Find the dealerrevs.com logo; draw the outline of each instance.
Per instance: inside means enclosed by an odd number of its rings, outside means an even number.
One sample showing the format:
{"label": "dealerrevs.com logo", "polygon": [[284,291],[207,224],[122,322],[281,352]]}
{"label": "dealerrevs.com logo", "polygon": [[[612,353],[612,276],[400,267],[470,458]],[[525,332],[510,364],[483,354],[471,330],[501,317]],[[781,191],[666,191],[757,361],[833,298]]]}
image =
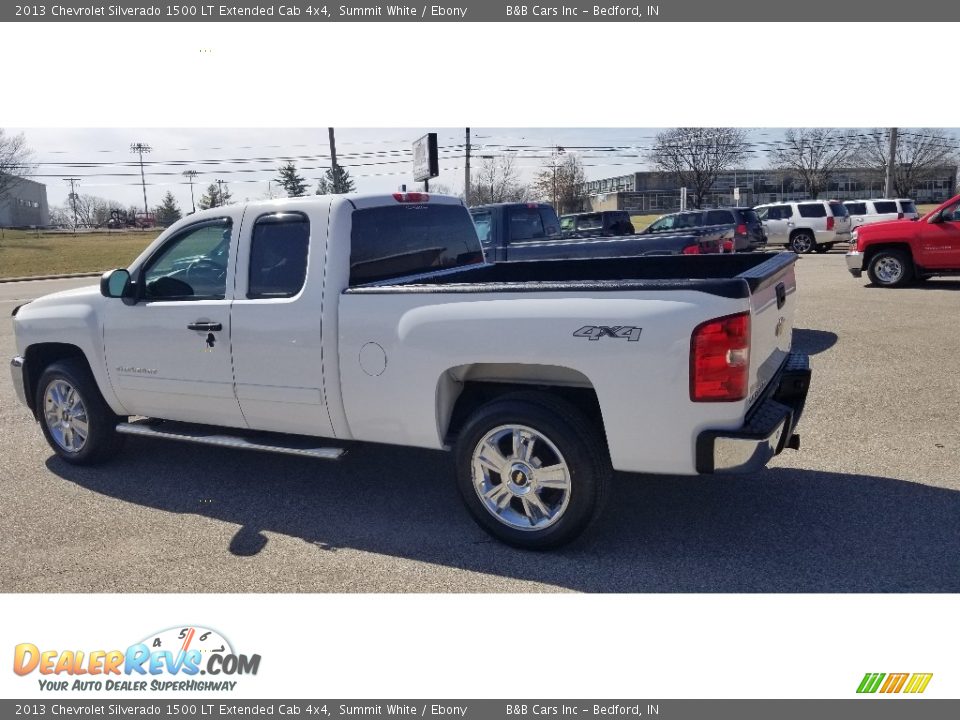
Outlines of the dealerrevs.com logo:
{"label": "dealerrevs.com logo", "polygon": [[919,694],[924,692],[933,677],[932,673],[868,673],[864,675],[856,691],[859,694],[871,694],[875,693],[888,694],[904,693],[909,694]]}
{"label": "dealerrevs.com logo", "polygon": [[216,630],[198,626],[181,626],[153,633],[123,649],[68,650],[42,649],[31,643],[21,643],[15,646],[13,669],[17,675],[25,677],[36,673],[40,689],[46,691],[108,691],[131,692],[156,691],[233,691],[238,683],[237,676],[257,675],[262,657],[258,654],[237,654],[228,640]]}

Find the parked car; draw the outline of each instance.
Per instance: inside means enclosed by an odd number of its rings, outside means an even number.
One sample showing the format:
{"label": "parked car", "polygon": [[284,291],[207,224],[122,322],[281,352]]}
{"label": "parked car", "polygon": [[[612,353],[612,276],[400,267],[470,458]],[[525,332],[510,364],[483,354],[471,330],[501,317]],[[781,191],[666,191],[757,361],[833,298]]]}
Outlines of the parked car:
{"label": "parked car", "polygon": [[847,243],[850,239],[850,219],[847,209],[842,202],[832,200],[807,200],[765,204],[754,207],[764,227],[769,244],[785,245],[798,254],[813,252],[823,253],[829,251],[836,243]]}
{"label": "parked car", "polygon": [[871,282],[882,287],[898,287],[937,275],[960,275],[960,195],[956,195],[921,218],[912,220],[905,219],[861,226],[854,231],[850,250],[846,257],[848,269],[854,277],[859,278],[865,270]]}
{"label": "parked car", "polygon": [[680,256],[486,264],[469,213],[458,198],[397,193],[320,196],[234,204],[199,212],[164,231],[129,267],[106,272],[97,286],[50,294],[13,310],[17,355],[10,364],[17,396],[32,412],[52,450],[65,462],[86,466],[110,458],[128,435],[334,460],[361,441],[453,451],[457,484],[471,515],[491,536],[527,548],[552,548],[575,538],[596,516],[612,471],[689,474],[755,471],[785,448],[798,448],[796,432],[811,374],[806,355],[790,352],[796,294],[795,255],[729,255],[706,259]]}
{"label": "parked car", "polygon": [[733,227],[701,228],[656,236],[622,235],[592,235],[586,232],[574,232],[562,237],[558,230],[561,225],[550,205],[543,203],[501,203],[473,207],[470,211],[488,262],[510,262],[528,260],[567,259],[607,257],[635,257],[649,255],[680,254],[710,254],[722,252],[726,243],[732,246]]}
{"label": "parked car", "polygon": [[605,237],[629,235],[633,235],[635,230],[628,211],[616,210],[560,215],[560,224],[562,235],[566,237]]}
{"label": "parked car", "polygon": [[687,231],[724,226],[730,226],[733,231],[735,252],[743,252],[764,249],[768,243],[762,224],[753,209],[740,207],[699,210],[692,210],[664,215],[642,231],[642,234],[653,234],[665,232]]}
{"label": "parked car", "polygon": [[851,218],[851,232],[862,225],[901,219],[915,219],[919,217],[915,204],[911,199],[872,199],[870,200],[857,200],[843,201]]}

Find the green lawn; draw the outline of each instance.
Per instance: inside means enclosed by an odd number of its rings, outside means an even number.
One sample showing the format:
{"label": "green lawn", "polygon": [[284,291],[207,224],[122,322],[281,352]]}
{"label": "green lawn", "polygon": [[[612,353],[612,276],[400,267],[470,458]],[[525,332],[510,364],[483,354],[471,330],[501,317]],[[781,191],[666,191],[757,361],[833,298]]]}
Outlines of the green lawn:
{"label": "green lawn", "polygon": [[42,232],[15,230],[0,230],[0,278],[91,272],[126,266],[159,234],[160,229],[144,230],[78,232],[75,236],[68,232]]}

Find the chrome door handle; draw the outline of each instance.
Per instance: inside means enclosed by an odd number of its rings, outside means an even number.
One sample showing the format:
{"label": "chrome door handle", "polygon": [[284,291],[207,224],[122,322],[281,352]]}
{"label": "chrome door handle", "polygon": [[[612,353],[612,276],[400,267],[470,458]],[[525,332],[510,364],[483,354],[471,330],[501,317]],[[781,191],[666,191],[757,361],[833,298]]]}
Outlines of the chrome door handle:
{"label": "chrome door handle", "polygon": [[206,322],[194,322],[187,325],[188,329],[197,331],[210,332],[222,331],[222,323]]}

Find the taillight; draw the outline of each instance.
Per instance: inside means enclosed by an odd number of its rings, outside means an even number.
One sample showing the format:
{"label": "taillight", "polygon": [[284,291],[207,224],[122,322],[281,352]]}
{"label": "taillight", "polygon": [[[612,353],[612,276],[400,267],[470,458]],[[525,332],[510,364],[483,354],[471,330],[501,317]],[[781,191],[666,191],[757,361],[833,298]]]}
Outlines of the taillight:
{"label": "taillight", "polygon": [[404,203],[419,203],[428,202],[430,197],[428,193],[412,192],[400,192],[396,193],[393,193],[393,197],[397,202]]}
{"label": "taillight", "polygon": [[721,241],[721,252],[729,253],[733,253],[735,249],[734,241],[729,239]]}
{"label": "taillight", "polygon": [[681,254],[688,255],[697,255],[701,253],[700,248],[698,244],[694,244],[687,247],[682,250]]}
{"label": "taillight", "polygon": [[702,323],[694,330],[691,340],[690,365],[690,398],[696,402],[718,402],[743,400],[748,394],[749,370],[750,313],[743,313],[719,318]]}
{"label": "taillight", "polygon": [[735,231],[736,235],[745,236],[747,235],[747,225],[742,223],[737,225]]}
{"label": "taillight", "polygon": [[827,217],[826,228],[828,230],[833,230],[834,228],[835,223],[835,219],[832,215]]}

